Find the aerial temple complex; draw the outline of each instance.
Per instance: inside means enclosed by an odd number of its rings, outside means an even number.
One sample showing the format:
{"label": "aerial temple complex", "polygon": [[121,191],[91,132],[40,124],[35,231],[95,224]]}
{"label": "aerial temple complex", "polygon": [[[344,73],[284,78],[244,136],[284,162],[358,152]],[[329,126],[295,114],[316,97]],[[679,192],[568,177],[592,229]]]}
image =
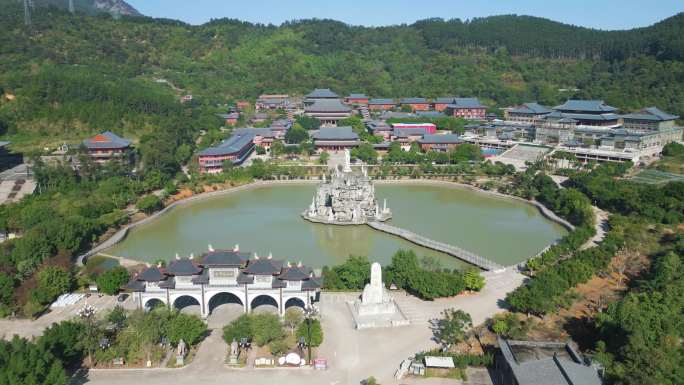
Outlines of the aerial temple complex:
{"label": "aerial temple complex", "polygon": [[361,171],[352,171],[350,164],[350,154],[348,149],[345,153],[345,162],[342,170],[336,169],[329,181],[326,176],[317,188],[310,206],[302,215],[307,220],[319,223],[346,225],[358,225],[373,221],[383,222],[389,220],[392,214],[385,201],[381,208],[375,197],[374,186],[364,167]]}

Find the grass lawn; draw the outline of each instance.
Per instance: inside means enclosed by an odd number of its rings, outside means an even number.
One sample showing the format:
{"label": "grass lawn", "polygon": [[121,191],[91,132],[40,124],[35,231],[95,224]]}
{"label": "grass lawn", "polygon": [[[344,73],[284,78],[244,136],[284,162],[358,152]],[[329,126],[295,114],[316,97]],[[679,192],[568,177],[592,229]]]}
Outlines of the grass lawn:
{"label": "grass lawn", "polygon": [[678,174],[652,169],[648,169],[640,172],[630,179],[635,182],[651,184],[665,184],[671,182],[680,181],[684,181],[684,175]]}

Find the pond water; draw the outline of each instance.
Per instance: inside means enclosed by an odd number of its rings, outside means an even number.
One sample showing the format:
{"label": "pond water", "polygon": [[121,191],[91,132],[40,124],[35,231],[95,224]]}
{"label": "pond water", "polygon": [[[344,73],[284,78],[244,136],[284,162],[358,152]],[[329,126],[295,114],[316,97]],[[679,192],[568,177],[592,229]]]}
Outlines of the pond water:
{"label": "pond water", "polygon": [[[386,265],[398,249],[412,249],[421,257],[426,255],[436,257],[444,267],[461,267],[467,265],[453,257],[415,245],[396,237],[376,231],[367,226],[329,226],[307,222],[299,215],[309,206],[315,185],[277,185],[258,188],[210,198],[180,206],[157,219],[130,231],[125,240],[105,252],[109,254],[144,261],[173,258],[176,254],[187,256],[193,253],[197,256],[206,251],[210,243],[215,248],[231,248],[238,243],[241,251],[251,251],[263,255],[273,254],[274,258],[295,262],[301,261],[312,267],[330,266],[341,263],[350,255],[363,255]],[[543,217],[536,208],[521,201],[493,196],[465,189],[431,185],[401,185],[377,184],[376,195],[381,204],[385,197],[394,214],[391,224],[408,229],[435,240],[450,243],[479,254],[504,265],[512,265],[536,253],[565,234],[565,228]]]}

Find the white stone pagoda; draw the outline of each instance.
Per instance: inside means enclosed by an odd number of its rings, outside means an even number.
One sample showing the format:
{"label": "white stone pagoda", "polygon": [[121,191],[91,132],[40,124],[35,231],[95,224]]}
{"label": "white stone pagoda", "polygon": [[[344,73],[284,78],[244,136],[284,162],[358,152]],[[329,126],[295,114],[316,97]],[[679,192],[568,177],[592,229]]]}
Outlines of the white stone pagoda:
{"label": "white stone pagoda", "polygon": [[309,208],[301,215],[306,219],[314,222],[331,224],[350,225],[364,224],[370,221],[377,221],[384,222],[393,217],[385,199],[382,209],[375,197],[374,186],[364,166],[360,172],[352,171],[350,163],[350,152],[345,149],[345,162],[341,170],[336,169],[329,181],[324,174],[324,179],[318,186]]}

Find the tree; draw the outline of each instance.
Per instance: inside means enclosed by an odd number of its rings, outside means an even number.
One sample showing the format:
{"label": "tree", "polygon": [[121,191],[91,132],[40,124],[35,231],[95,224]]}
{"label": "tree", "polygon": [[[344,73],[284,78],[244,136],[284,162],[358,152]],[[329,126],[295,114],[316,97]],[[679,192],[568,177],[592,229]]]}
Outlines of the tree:
{"label": "tree", "polygon": [[147,214],[150,214],[162,208],[163,204],[160,198],[153,194],[145,196],[138,201],[136,205],[138,208],[140,210]]}
{"label": "tree", "polygon": [[3,272],[0,272],[0,306],[4,305],[7,306],[12,303],[12,298],[14,294],[14,279],[9,275]]}
{"label": "tree", "polygon": [[494,322],[492,326],[492,330],[498,335],[505,335],[508,331],[508,325],[505,320],[498,320]]}
{"label": "tree", "polygon": [[34,343],[30,342],[15,335],[11,341],[0,340],[0,376],[3,384],[14,385],[67,385],[68,378],[60,360],[55,357],[52,353]]}
{"label": "tree", "polygon": [[363,143],[358,147],[351,150],[351,156],[369,164],[373,164],[377,163],[378,154],[371,144],[367,143]]}
{"label": "tree", "polygon": [[123,285],[125,285],[130,279],[130,274],[125,268],[118,266],[110,270],[104,272],[97,277],[96,282],[100,291],[108,295],[113,295],[117,293]]}
{"label": "tree", "polygon": [[70,272],[62,268],[53,266],[47,266],[38,272],[38,289],[32,293],[33,298],[40,304],[47,304],[52,302],[60,295],[69,292],[73,285],[73,278]]}
{"label": "tree", "polygon": [[308,346],[316,347],[321,345],[323,341],[323,332],[319,319],[308,319],[302,322],[297,329],[297,337],[304,338],[305,342]]}
{"label": "tree", "polygon": [[37,343],[40,348],[51,353],[58,358],[68,367],[74,367],[82,361],[84,354],[81,342],[80,343],[84,330],[83,325],[77,322],[69,321],[64,321],[58,324],[54,324],[45,330],[42,335],[38,338]]}
{"label": "tree", "polygon": [[263,346],[275,340],[282,338],[283,333],[280,321],[278,316],[273,314],[257,314],[252,316],[251,324],[251,328],[253,332],[254,342],[259,346]]}
{"label": "tree", "polygon": [[173,345],[177,345],[181,339],[191,346],[198,344],[207,332],[207,324],[196,316],[180,313],[175,313],[165,325],[165,335]]}
{"label": "tree", "polygon": [[321,124],[320,120],[317,119],[313,117],[310,117],[305,115],[301,115],[296,118],[296,124],[298,124],[305,130],[316,130],[320,128]]}
{"label": "tree", "polygon": [[447,309],[442,312],[443,318],[437,321],[433,332],[436,341],[447,348],[453,345],[461,342],[465,340],[468,329],[472,327],[472,320],[470,315],[461,310]]}
{"label": "tree", "polygon": [[320,154],[319,159],[319,163],[325,165],[327,164],[330,158],[330,154],[328,152],[324,151]]}
{"label": "tree", "polygon": [[288,130],[285,136],[285,141],[289,144],[297,144],[301,143],[305,141],[309,138],[308,132],[303,129],[291,128],[293,129]]}
{"label": "tree", "polygon": [[464,282],[466,289],[473,291],[480,291],[485,285],[485,280],[478,270],[474,269],[468,269],[464,275]]}
{"label": "tree", "polygon": [[290,307],[292,308],[287,309],[283,318],[284,324],[291,329],[291,334],[293,334],[298,325],[302,322],[304,318],[302,313],[300,309],[294,307]]}
{"label": "tree", "polygon": [[281,140],[276,140],[271,144],[270,151],[271,157],[276,158],[277,158],[284,153],[285,149],[284,145]]}
{"label": "tree", "polygon": [[229,344],[234,340],[239,342],[241,338],[246,338],[251,339],[255,336],[252,327],[252,317],[248,314],[243,314],[229,324],[223,328],[223,337],[225,342]]}
{"label": "tree", "polygon": [[269,346],[271,354],[276,357],[281,356],[288,352],[289,347],[288,346],[287,342],[284,340],[277,340],[272,342],[271,342]]}

